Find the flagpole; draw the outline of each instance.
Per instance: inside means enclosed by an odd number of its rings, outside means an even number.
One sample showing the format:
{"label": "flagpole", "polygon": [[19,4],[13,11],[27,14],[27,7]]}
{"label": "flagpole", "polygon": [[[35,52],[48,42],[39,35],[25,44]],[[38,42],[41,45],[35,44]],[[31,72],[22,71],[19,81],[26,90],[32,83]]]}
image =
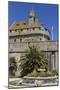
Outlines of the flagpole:
{"label": "flagpole", "polygon": [[52,39],[53,41],[53,25],[52,27],[52,32],[51,30]]}

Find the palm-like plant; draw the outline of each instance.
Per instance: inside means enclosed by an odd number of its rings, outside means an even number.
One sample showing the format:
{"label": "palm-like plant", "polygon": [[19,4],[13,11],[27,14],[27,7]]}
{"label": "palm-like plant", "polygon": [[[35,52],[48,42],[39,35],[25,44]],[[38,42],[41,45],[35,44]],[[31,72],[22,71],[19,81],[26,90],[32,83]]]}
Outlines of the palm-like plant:
{"label": "palm-like plant", "polygon": [[29,47],[29,50],[25,52],[27,53],[23,56],[21,56],[20,62],[21,62],[20,66],[21,70],[21,76],[25,76],[26,75],[34,70],[38,71],[36,70],[42,66],[48,67],[47,66],[48,61],[44,52],[40,51],[39,52],[37,48],[33,46],[34,47]]}

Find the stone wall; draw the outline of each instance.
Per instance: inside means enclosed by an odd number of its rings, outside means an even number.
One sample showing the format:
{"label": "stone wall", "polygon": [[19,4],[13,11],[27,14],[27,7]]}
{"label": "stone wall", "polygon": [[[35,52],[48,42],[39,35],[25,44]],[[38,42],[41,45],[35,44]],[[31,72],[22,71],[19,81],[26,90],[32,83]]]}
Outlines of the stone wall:
{"label": "stone wall", "polygon": [[42,41],[38,42],[23,42],[19,43],[18,41],[18,43],[16,42],[12,43],[14,42],[9,43],[9,52],[23,52],[27,49],[28,49],[29,46],[36,46],[39,50],[48,51],[58,51],[57,42],[47,41]]}

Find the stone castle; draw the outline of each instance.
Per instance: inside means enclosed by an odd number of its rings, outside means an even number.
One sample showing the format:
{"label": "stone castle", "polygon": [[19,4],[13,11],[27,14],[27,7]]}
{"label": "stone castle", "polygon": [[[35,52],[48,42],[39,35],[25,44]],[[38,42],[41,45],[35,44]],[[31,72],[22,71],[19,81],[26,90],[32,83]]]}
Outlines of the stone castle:
{"label": "stone castle", "polygon": [[22,54],[23,56],[26,50],[26,48],[27,50],[29,46],[36,46],[38,49],[43,51],[47,53],[48,61],[48,69],[57,70],[58,72],[58,43],[59,42],[50,40],[50,31],[45,27],[44,27],[43,23],[42,25],[40,21],[39,23],[39,21],[36,17],[34,10],[30,10],[28,17],[28,20],[24,21],[17,21],[12,24],[9,28],[9,34],[8,32],[9,38],[9,58],[11,57],[15,57],[17,64],[17,68],[18,66],[17,70],[18,69],[16,74],[19,75],[19,61]]}

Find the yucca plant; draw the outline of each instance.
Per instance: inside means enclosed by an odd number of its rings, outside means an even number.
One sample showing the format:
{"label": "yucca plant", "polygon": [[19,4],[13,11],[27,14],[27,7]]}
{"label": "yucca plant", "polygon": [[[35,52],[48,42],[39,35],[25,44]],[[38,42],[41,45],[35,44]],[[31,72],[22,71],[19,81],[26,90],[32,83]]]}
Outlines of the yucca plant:
{"label": "yucca plant", "polygon": [[40,69],[41,66],[45,66],[47,68],[48,61],[44,52],[42,51],[38,51],[38,49],[37,48],[33,46],[34,47],[29,47],[29,50],[27,50],[25,55],[23,57],[22,55],[20,61],[21,65],[20,63],[21,72],[21,76],[23,76],[27,75],[27,74],[32,72],[33,70],[37,71],[39,67]]}

